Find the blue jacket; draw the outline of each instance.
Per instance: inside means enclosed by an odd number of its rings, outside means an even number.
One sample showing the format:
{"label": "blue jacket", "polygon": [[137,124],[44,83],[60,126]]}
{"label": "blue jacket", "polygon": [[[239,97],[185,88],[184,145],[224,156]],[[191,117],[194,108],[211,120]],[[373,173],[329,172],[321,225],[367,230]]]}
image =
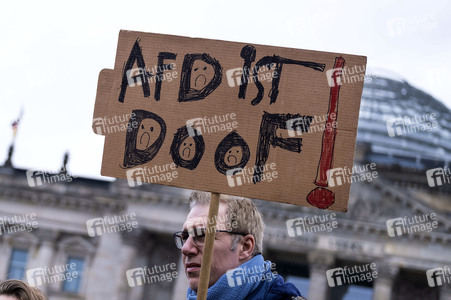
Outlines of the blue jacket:
{"label": "blue jacket", "polygon": [[[219,278],[217,282],[208,289],[207,300],[299,300],[303,299],[298,289],[292,283],[285,283],[283,278],[271,269],[272,263],[263,259],[262,255],[258,255],[236,268],[228,271],[224,275]],[[197,294],[188,287],[187,296],[187,300],[197,300]]]}
{"label": "blue jacket", "polygon": [[266,281],[262,281],[260,284],[261,286],[248,296],[246,299],[251,300],[291,300],[299,296],[302,296],[299,290],[292,283],[284,282],[283,276],[277,275],[277,278],[271,282]]}

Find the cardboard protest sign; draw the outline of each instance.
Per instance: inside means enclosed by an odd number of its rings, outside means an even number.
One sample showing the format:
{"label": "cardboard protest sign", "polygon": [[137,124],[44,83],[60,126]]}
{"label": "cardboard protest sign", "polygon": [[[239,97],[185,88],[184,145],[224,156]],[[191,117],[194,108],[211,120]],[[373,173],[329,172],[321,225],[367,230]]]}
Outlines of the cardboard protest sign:
{"label": "cardboard protest sign", "polygon": [[350,185],[342,171],[329,176],[331,170],[352,169],[360,101],[365,74],[355,71],[365,69],[366,57],[361,56],[294,49],[252,44],[126,31],[120,31],[114,71],[104,69],[100,75],[94,116],[93,131],[106,135],[101,175],[127,179],[131,187],[147,182],[254,198],[346,212]]}
{"label": "cardboard protest sign", "polygon": [[108,124],[108,102],[112,85],[114,71],[110,69],[103,69],[99,74],[97,90],[97,96],[94,109],[92,128],[95,133],[100,135],[104,135],[108,133],[107,130],[111,127],[107,126]]}

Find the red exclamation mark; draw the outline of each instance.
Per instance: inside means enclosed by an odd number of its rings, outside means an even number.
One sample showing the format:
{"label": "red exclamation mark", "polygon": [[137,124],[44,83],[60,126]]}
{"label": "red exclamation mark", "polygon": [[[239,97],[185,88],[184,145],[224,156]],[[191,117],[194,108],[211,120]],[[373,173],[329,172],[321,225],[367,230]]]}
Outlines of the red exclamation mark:
{"label": "red exclamation mark", "polygon": [[[342,69],[343,69],[345,61],[343,57],[337,57],[335,60],[334,67],[331,74],[329,107],[327,115],[326,128],[323,134],[322,141],[322,146],[320,160],[318,165],[316,178],[314,184],[318,186],[308,194],[306,199],[308,203],[321,209],[325,209],[332,205],[335,201],[335,194],[323,187],[328,187],[327,172],[331,168],[332,164],[334,147],[335,143],[336,129],[335,127],[338,115],[338,106],[339,92],[341,84]],[[341,78],[338,81],[337,78]]]}

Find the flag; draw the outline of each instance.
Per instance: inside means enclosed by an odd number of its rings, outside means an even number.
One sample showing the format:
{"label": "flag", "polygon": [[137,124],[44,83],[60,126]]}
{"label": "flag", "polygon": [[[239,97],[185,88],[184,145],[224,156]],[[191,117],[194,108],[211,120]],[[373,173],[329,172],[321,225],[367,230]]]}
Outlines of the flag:
{"label": "flag", "polygon": [[18,117],[15,121],[12,122],[11,127],[12,125],[13,135],[13,140],[16,136],[19,124],[23,114],[23,110],[22,109]]}

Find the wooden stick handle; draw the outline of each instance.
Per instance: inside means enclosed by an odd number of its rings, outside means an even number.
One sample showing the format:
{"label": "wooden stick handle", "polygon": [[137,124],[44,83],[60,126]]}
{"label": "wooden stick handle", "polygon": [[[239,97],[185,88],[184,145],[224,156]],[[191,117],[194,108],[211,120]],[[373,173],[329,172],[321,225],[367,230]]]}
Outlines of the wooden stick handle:
{"label": "wooden stick handle", "polygon": [[208,220],[207,219],[208,228],[206,228],[206,237],[204,245],[203,254],[200,273],[200,277],[198,289],[197,294],[197,300],[207,300],[207,295],[210,276],[211,263],[213,254],[213,248],[216,231],[216,224],[219,207],[219,201],[220,193],[212,193],[209,207]]}

